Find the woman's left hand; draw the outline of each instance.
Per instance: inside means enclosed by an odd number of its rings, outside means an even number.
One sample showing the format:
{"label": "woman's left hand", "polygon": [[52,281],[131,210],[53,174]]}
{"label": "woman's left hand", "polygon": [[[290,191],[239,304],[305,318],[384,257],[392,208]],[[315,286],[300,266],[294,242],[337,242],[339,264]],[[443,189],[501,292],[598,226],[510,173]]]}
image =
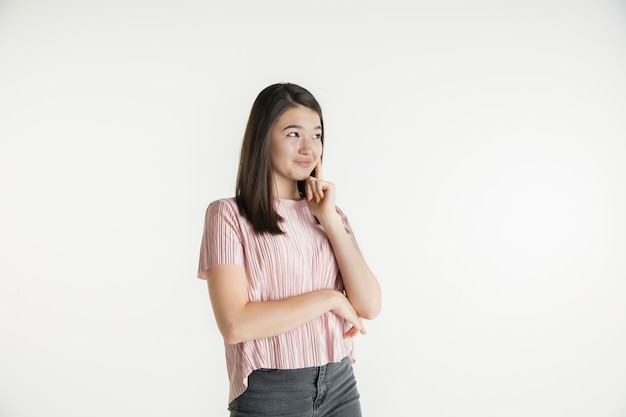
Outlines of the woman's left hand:
{"label": "woman's left hand", "polygon": [[315,176],[310,176],[305,182],[305,193],[309,208],[312,214],[321,222],[325,217],[338,215],[335,205],[335,186],[333,183],[323,180],[322,173],[321,161],[319,161],[315,168]]}

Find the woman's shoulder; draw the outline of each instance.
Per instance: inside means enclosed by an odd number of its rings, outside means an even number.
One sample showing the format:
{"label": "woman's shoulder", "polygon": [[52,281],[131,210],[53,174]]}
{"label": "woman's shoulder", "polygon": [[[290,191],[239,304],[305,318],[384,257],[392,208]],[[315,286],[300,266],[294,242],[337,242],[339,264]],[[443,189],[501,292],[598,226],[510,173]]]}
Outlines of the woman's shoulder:
{"label": "woman's shoulder", "polygon": [[210,202],[208,207],[222,207],[227,206],[236,207],[237,205],[235,197],[223,197],[225,198],[220,198],[212,201]]}
{"label": "woman's shoulder", "polygon": [[234,197],[226,197],[217,199],[210,202],[206,210],[208,216],[222,215],[226,214],[229,216],[238,216],[239,212],[236,200]]}

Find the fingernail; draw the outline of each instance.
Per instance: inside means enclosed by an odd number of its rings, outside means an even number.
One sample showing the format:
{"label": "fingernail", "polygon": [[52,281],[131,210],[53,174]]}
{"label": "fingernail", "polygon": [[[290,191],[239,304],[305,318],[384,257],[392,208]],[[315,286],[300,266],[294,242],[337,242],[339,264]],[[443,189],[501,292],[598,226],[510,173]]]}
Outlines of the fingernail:
{"label": "fingernail", "polygon": [[320,202],[320,200],[317,196],[316,198],[316,204],[319,204]]}

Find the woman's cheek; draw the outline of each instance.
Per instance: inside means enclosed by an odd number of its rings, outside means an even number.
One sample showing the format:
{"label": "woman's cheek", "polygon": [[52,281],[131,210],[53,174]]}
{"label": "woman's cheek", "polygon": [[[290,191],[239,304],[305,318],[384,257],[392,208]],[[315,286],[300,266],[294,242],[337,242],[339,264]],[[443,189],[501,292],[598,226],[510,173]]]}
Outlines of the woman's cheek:
{"label": "woman's cheek", "polygon": [[319,142],[316,147],[315,150],[317,159],[319,159],[321,156],[323,152],[323,146],[321,142]]}

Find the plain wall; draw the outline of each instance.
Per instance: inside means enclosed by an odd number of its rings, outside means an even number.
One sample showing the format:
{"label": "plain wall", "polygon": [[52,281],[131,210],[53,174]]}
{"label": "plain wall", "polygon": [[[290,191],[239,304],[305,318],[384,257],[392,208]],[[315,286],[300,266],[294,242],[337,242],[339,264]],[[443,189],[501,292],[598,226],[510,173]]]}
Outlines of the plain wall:
{"label": "plain wall", "polygon": [[211,200],[233,195],[241,139],[252,102],[262,87],[286,80],[309,88],[322,104],[326,121],[325,175],[338,186],[338,203],[349,217],[366,258],[380,280],[384,294],[383,314],[367,324],[368,336],[358,337],[356,372],[365,416],[617,417],[626,415],[626,9],[619,1],[310,1],[27,1],[0,2],[0,417],[226,416],[227,380],[222,341],[213,318],[205,283],[195,278],[205,208]]}

